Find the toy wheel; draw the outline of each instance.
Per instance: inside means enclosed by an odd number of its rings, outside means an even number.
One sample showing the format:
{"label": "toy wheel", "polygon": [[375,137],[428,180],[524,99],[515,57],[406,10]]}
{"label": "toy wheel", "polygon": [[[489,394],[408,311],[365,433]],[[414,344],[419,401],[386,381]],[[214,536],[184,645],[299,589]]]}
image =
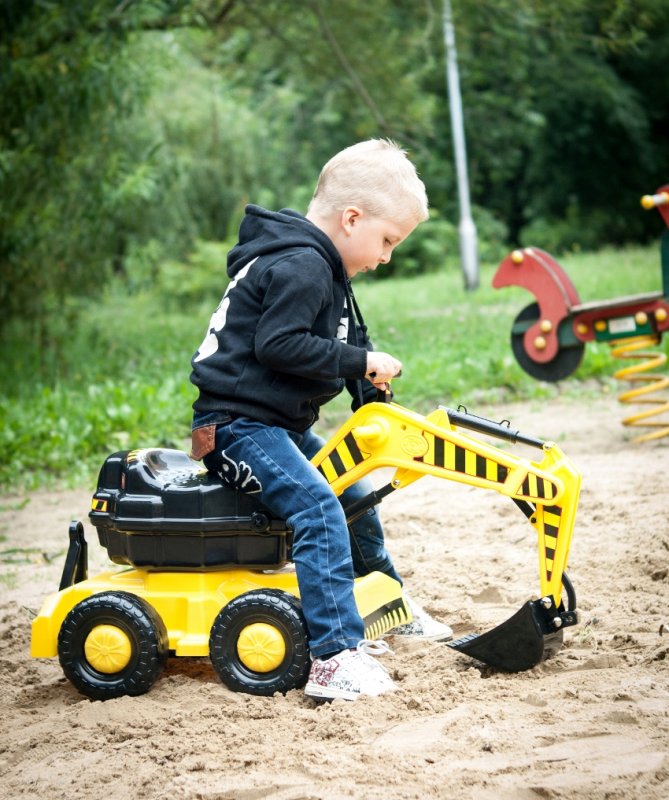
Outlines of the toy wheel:
{"label": "toy wheel", "polygon": [[578,367],[582,359],[585,347],[583,343],[567,347],[562,347],[551,361],[543,363],[536,362],[526,351],[524,341],[524,334],[528,327],[539,319],[539,307],[536,302],[527,306],[518,314],[513,323],[511,335],[511,347],[517,362],[526,373],[538,380],[550,382],[556,382],[570,376]]}
{"label": "toy wheel", "polygon": [[300,687],[306,682],[310,667],[307,631],[299,600],[289,593],[269,589],[250,591],[235,598],[220,611],[211,628],[209,648],[211,661],[222,682],[231,690],[266,696]]}
{"label": "toy wheel", "polygon": [[81,693],[93,699],[103,700],[126,695],[139,695],[147,692],[160,675],[166,662],[168,651],[168,638],[164,623],[153,607],[140,597],[124,592],[105,592],[90,596],[73,607],[64,620],[58,636],[58,653],[61,666],[66,676]]}

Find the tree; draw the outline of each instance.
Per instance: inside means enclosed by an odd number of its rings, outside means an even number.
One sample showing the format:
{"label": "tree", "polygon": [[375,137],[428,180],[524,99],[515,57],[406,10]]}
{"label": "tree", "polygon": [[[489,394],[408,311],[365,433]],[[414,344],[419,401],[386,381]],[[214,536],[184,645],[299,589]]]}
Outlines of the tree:
{"label": "tree", "polygon": [[[198,239],[229,240],[245,201],[305,208],[320,165],[341,147],[370,136],[390,136],[409,148],[427,184],[432,207],[448,220],[457,216],[438,0],[380,0],[363,4],[350,0],[72,0],[67,3],[7,0],[0,9],[0,285],[0,341],[19,336],[58,349],[58,336],[65,336],[79,298],[94,298],[112,276],[129,290],[153,283],[166,258],[185,258]],[[638,195],[655,189],[668,173],[669,91],[663,78],[669,65],[669,7],[652,0],[460,0],[454,2],[473,201],[493,213],[508,230],[511,242],[551,233],[557,246],[590,245],[643,237],[650,220],[638,211]]]}
{"label": "tree", "polygon": [[474,196],[507,220],[511,241],[518,244],[528,223],[563,227],[561,247],[579,243],[588,246],[643,237],[646,221],[639,212],[638,196],[655,188],[669,169],[666,146],[667,90],[655,76],[667,73],[669,8],[662,3],[571,0],[557,5],[534,0],[462,3],[460,22],[465,32],[460,46],[465,103],[468,109]]}
{"label": "tree", "polygon": [[0,190],[2,198],[0,213],[0,262],[4,274],[0,300],[4,312],[1,325],[18,316],[39,319],[48,307],[61,307],[69,291],[91,289],[100,278],[90,266],[98,259],[112,261],[115,246],[110,244],[107,209],[112,201],[109,181],[114,182],[114,153],[118,152],[117,121],[128,113],[141,88],[141,74],[124,57],[123,48],[128,32],[117,24],[103,25],[104,3],[71,3],[66,5],[8,2],[2,8],[0,51]]}

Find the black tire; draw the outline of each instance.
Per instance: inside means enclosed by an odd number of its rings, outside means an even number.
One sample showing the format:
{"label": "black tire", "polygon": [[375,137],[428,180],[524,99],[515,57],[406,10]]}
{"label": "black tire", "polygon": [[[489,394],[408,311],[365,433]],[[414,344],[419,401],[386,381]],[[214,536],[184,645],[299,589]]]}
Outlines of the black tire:
{"label": "black tire", "polygon": [[[299,600],[289,593],[279,590],[268,589],[251,591],[238,596],[220,611],[211,628],[209,648],[211,661],[222,682],[231,690],[257,695],[268,696],[301,687],[306,683],[310,667],[307,631]],[[254,638],[269,639],[271,647],[264,652],[264,641],[257,641],[260,654],[254,658],[260,661],[259,666],[243,652],[245,648]]]}
{"label": "black tire", "polygon": [[539,306],[536,302],[527,306],[518,314],[513,323],[511,335],[511,348],[518,364],[525,372],[535,379],[548,382],[556,382],[570,376],[580,364],[584,353],[585,345],[580,343],[567,347],[561,347],[551,361],[543,363],[536,362],[526,351],[524,341],[524,334],[528,327],[539,319]]}
{"label": "black tire", "polygon": [[[92,699],[105,700],[126,695],[137,696],[148,691],[163,671],[168,656],[168,638],[164,623],[153,607],[143,599],[130,593],[109,591],[90,596],[73,607],[64,620],[58,635],[58,653],[61,666],[66,676],[82,694]],[[109,641],[123,652],[116,657],[107,653]]]}

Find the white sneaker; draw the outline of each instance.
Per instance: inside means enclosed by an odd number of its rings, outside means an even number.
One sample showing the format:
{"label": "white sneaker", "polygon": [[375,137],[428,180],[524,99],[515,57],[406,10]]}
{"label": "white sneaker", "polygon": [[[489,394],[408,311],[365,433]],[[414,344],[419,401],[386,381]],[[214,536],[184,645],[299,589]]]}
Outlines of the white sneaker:
{"label": "white sneaker", "polygon": [[418,604],[405,594],[404,598],[412,613],[413,617],[413,621],[396,627],[390,631],[388,635],[410,638],[421,639],[427,641],[447,641],[452,639],[453,633],[452,629],[448,626],[439,622],[432,617]]}
{"label": "white sneaker", "polygon": [[380,655],[387,652],[392,652],[385,642],[362,640],[355,650],[346,650],[328,659],[313,659],[308,681],[305,687],[305,695],[316,698],[354,700],[361,696],[378,696],[387,692],[393,691],[397,688],[386,670],[372,655]]}

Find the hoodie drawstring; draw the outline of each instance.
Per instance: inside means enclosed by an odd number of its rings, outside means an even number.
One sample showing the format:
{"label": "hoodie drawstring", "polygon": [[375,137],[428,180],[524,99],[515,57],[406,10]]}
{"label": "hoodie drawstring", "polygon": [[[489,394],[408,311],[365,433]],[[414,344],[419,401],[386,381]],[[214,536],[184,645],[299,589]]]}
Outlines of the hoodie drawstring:
{"label": "hoodie drawstring", "polygon": [[[350,280],[344,273],[344,283],[345,291],[349,313],[353,323],[353,338],[355,346],[360,346],[358,341],[357,326],[359,326],[363,336],[362,346],[365,347],[369,340],[367,334],[367,328],[356,300],[351,285]],[[357,397],[360,408],[364,403],[361,379],[355,379]]]}

